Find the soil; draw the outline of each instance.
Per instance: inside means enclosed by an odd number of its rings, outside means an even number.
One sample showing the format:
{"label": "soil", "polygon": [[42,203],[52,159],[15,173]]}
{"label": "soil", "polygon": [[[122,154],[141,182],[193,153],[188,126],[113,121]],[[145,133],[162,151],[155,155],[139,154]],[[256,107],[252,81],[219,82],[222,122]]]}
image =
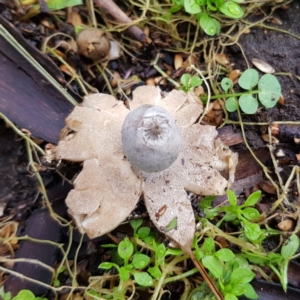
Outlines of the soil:
{"label": "soil", "polygon": [[[282,87],[282,92],[284,99],[284,104],[268,110],[261,109],[253,116],[243,116],[243,121],[259,122],[290,121],[300,121],[300,80],[294,76],[300,76],[300,28],[299,24],[300,2],[295,0],[286,9],[282,8],[275,11],[274,16],[281,21],[282,25],[269,25],[279,29],[278,31],[267,28],[252,27],[250,33],[241,35],[239,42],[239,46],[235,45],[227,47],[225,51],[228,55],[233,68],[243,70],[247,69],[246,57],[250,65],[253,58],[258,58],[268,63],[275,69]],[[39,191],[39,186],[35,177],[28,170],[28,158],[24,142],[12,129],[5,125],[4,121],[0,121],[0,206],[3,211],[0,217],[3,222],[9,218],[20,223],[17,234],[21,237],[33,212],[44,207],[43,199]],[[287,179],[293,166],[299,164],[295,156],[299,151],[299,146],[294,143],[294,137],[300,137],[300,131],[297,125],[292,128],[281,125],[281,135],[278,135],[279,141],[274,152],[282,148],[285,153],[285,158],[279,158],[281,163],[283,179]],[[129,73],[133,75],[137,74],[144,80],[157,74],[153,67],[148,64],[129,64],[130,58],[126,56],[126,65],[122,59],[110,63],[110,68],[117,71],[124,76]],[[93,275],[97,275],[99,271],[94,266],[99,264],[103,254],[90,249],[99,249],[99,240],[92,242],[86,240],[82,251],[81,260],[91,260],[86,263],[86,267]],[[253,149],[266,148],[265,143],[261,138],[261,134],[266,129],[262,126],[252,126],[245,126],[247,140]],[[60,191],[53,195],[53,200],[59,200],[63,202],[63,198],[70,187],[63,191],[56,189],[60,181],[53,175],[54,171],[48,170],[44,177],[46,181],[46,186],[53,191]],[[165,53],[164,61],[173,64],[174,55],[170,53]],[[103,89],[103,79],[99,77],[93,83],[95,87]],[[19,123],[15,115],[13,121],[20,126],[28,128],[32,126],[29,122],[26,127],[23,121]],[[274,197],[271,193],[266,192],[265,203],[273,201]],[[153,49],[147,49],[143,56],[153,58]],[[57,210],[63,217],[67,215],[64,207]],[[179,292],[174,291],[171,299],[179,299]],[[233,147],[238,151],[245,150],[245,145]],[[83,276],[80,281],[86,285],[88,279]],[[77,86],[72,86],[72,93],[78,93]],[[36,35],[35,44],[39,45],[40,36]],[[298,36],[297,38],[286,33],[279,30],[284,30]],[[259,16],[253,16],[250,21],[255,22]],[[63,235],[66,243],[69,237],[65,232]],[[237,115],[231,114],[231,119],[236,121]],[[79,238],[75,238],[74,247],[78,244]],[[251,190],[252,186],[245,187],[246,192]],[[60,115],[59,124],[64,119]],[[264,294],[260,299],[268,299]],[[163,89],[171,89],[169,85]],[[56,129],[54,140],[58,133]],[[8,10],[3,9],[5,15]],[[76,167],[72,174],[76,173]],[[30,118],[26,120],[30,122]]]}

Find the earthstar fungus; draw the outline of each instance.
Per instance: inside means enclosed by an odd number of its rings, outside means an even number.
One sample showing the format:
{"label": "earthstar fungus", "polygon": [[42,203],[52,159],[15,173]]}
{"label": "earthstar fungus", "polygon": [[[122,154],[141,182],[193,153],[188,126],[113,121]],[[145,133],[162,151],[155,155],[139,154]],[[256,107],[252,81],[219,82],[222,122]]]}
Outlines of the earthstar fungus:
{"label": "earthstar fungus", "polygon": [[[69,133],[63,135],[56,149],[57,159],[63,159],[73,161],[84,161],[83,169],[74,182],[74,189],[69,194],[66,200],[69,212],[81,232],[86,233],[91,238],[103,235],[117,227],[130,213],[134,209],[142,194],[150,217],[157,228],[172,240],[174,245],[186,249],[191,247],[195,231],[195,220],[193,210],[186,191],[204,195],[220,195],[225,193],[228,186],[233,182],[235,169],[237,162],[237,154],[231,152],[217,137],[217,132],[213,126],[195,123],[203,111],[202,103],[193,93],[174,90],[162,98],[160,88],[149,86],[143,86],[136,89],[133,93],[133,98],[130,104],[130,110],[112,96],[104,94],[93,94],[85,97],[84,102],[73,111],[66,119],[66,126]],[[126,128],[127,116],[133,115],[136,108],[138,117],[153,115],[153,108],[158,114],[167,112],[168,116],[172,117],[168,126],[159,118],[158,125],[162,125],[160,133],[164,135],[164,130],[170,125],[177,144],[166,150],[173,151],[172,159],[164,166],[164,170],[149,169],[149,162],[145,163],[147,172],[138,169],[132,153],[128,154],[128,150],[124,144],[129,161],[124,153],[121,134],[123,125],[123,142],[139,139],[138,135],[131,137],[132,133],[139,130],[139,125],[134,130]],[[229,169],[229,181],[221,176],[218,170]],[[176,121],[173,125],[172,118]]]}

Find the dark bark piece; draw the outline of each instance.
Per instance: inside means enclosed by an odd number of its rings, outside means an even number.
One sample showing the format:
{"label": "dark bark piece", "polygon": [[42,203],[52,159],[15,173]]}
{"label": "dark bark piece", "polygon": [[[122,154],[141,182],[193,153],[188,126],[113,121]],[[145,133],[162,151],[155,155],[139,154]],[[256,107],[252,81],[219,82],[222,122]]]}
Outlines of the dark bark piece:
{"label": "dark bark piece", "polygon": [[228,146],[232,146],[238,144],[243,143],[243,138],[240,131],[234,131],[232,126],[230,125],[229,125],[221,128],[217,129],[218,133],[218,137],[221,139],[224,144]]}
{"label": "dark bark piece", "polygon": [[[43,209],[37,211],[30,217],[25,231],[25,235],[37,239],[59,242],[60,238],[60,231],[61,227],[57,221],[53,219],[47,209]],[[24,258],[35,259],[53,267],[56,261],[57,247],[53,245],[46,244],[29,241],[22,241],[16,255],[16,258]],[[13,270],[22,274],[27,277],[37,280],[44,283],[50,284],[51,282],[52,275],[50,271],[44,267],[33,263],[18,262],[14,264]],[[5,291],[10,291],[14,297],[21,289],[27,289],[31,291],[36,295],[44,295],[49,291],[44,287],[31,282],[23,278],[14,276],[10,276],[4,285]]]}
{"label": "dark bark piece", "polygon": [[64,120],[73,108],[73,105],[66,100],[60,93],[41,76],[39,72],[34,69],[14,48],[0,36],[0,111],[21,128],[26,128],[35,136],[43,139],[52,143],[58,143],[60,130],[64,127]]}
{"label": "dark bark piece", "polygon": [[[281,285],[279,284],[271,283],[264,281],[257,281],[255,280],[251,282],[251,283],[259,297],[259,300],[299,300],[300,298],[300,290],[292,288],[288,288],[287,292],[284,292]],[[243,300],[249,299],[243,296],[238,299]]]}
{"label": "dark bark piece", "polygon": [[[60,130],[64,127],[64,120],[73,108],[73,105],[66,100],[58,90],[48,83],[46,79],[16,50],[0,35],[0,111],[21,128],[26,128],[35,136],[52,143],[58,143]],[[46,55],[31,45],[12,24],[0,15],[0,23],[18,42],[23,47],[36,59],[49,74],[61,84],[65,84],[64,76],[60,70],[52,60]]]}
{"label": "dark bark piece", "polygon": [[[261,166],[259,165],[248,150],[244,150],[239,152],[238,151],[239,157],[239,159],[236,170],[235,177],[236,180],[242,179],[257,173],[262,170]],[[259,148],[257,149],[253,149],[254,154],[255,154],[262,163],[265,164],[270,158],[269,150],[266,148]]]}
{"label": "dark bark piece", "polygon": [[289,284],[295,287],[300,288],[300,275],[299,271],[300,267],[300,264],[294,261],[292,261],[289,263],[288,274],[288,280]]}
{"label": "dark bark piece", "polygon": [[[15,38],[17,42],[31,54],[31,56],[35,58],[49,74],[54,78],[61,84],[64,86],[66,83],[64,76],[60,69],[58,67],[49,57],[39,50],[31,45],[23,36],[15,26],[8,21],[2,16],[0,14],[0,24]],[[20,56],[19,60],[15,61],[20,63],[20,62],[25,59],[20,55]],[[8,51],[7,55],[11,54]],[[12,60],[14,61],[17,59],[15,58]]]}

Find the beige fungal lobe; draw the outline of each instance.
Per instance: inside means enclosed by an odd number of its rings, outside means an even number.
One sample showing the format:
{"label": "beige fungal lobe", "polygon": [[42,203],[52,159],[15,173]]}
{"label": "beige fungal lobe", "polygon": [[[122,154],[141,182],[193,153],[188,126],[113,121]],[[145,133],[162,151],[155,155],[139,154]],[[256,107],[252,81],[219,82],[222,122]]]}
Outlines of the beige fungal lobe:
{"label": "beige fungal lobe", "polygon": [[182,145],[182,140],[174,120],[170,114],[163,108],[159,106],[146,104],[139,107],[128,114],[123,124],[122,131],[122,141],[125,154],[132,165],[141,170],[147,172],[158,172],[166,169],[176,160],[180,152]]}

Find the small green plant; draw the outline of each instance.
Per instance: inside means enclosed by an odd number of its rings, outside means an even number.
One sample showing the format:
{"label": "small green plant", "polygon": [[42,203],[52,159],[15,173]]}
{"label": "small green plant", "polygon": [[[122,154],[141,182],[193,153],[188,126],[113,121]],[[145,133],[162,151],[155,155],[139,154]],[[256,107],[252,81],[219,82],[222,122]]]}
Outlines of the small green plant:
{"label": "small green plant", "polygon": [[[115,249],[115,254],[111,250],[111,262],[104,262],[99,265],[99,268],[110,272],[103,275],[106,279],[114,273],[113,268],[117,271],[119,280],[114,288],[109,291],[105,290],[93,289],[86,293],[90,296],[102,297],[109,299],[123,300],[130,295],[132,296],[132,285],[135,285],[135,289],[146,289],[151,287],[153,293],[151,299],[154,300],[159,299],[165,284],[175,281],[181,280],[186,281],[189,276],[198,272],[197,267],[191,270],[187,270],[180,264],[190,257],[178,249],[167,248],[164,243],[159,242],[151,231],[149,227],[142,226],[142,220],[135,220],[130,222],[133,229],[133,236],[130,240],[126,237],[119,245],[109,244],[102,247]],[[198,239],[196,235],[193,243],[193,247],[196,258],[209,270],[211,276],[226,299],[236,300],[239,295],[245,295],[251,299],[258,298],[250,283],[255,275],[249,268],[247,260],[240,255],[236,255],[229,249],[220,249],[216,250],[216,245],[213,237],[208,237],[204,240],[202,236]],[[200,286],[196,287],[190,294],[188,299],[194,299],[195,294],[201,293],[203,299],[209,297],[213,297],[212,293],[205,282]],[[243,274],[242,278],[239,274]]]}
{"label": "small green plant", "polygon": [[[50,0],[48,1],[47,2],[47,6],[50,11],[58,10],[73,6],[82,5],[84,1],[80,0]],[[27,0],[21,0],[20,2],[24,5],[31,5],[39,1]],[[38,9],[38,4],[36,6]]]}
{"label": "small green plant", "polygon": [[[239,106],[244,113],[249,114],[253,114],[258,110],[259,103],[254,94],[258,94],[258,98],[261,104],[266,108],[270,108],[274,107],[277,103],[281,95],[281,88],[280,84],[275,76],[271,74],[266,74],[259,78],[258,72],[254,69],[247,69],[241,76],[238,81],[239,86],[246,91],[241,93],[235,93],[222,95],[218,95],[219,98],[227,98],[225,104],[227,111],[232,112],[236,111]],[[224,78],[221,82],[221,86],[226,94],[233,86],[232,81],[228,78]],[[257,86],[256,90],[252,89]]]}
{"label": "small green plant", "polygon": [[14,297],[13,298],[10,292],[7,292],[5,293],[3,288],[1,288],[0,291],[0,298],[4,300],[47,300],[47,298],[39,297],[35,297],[35,296],[31,291],[27,290],[22,290]]}
{"label": "small green plant", "polygon": [[189,74],[183,74],[180,79],[181,85],[182,83],[182,87],[181,89],[186,92],[188,92],[194,88],[201,85],[202,83],[202,81],[199,76],[196,75],[192,76]]}
{"label": "small green plant", "polygon": [[257,191],[250,195],[247,199],[243,205],[237,205],[237,200],[236,196],[234,192],[228,189],[227,195],[230,205],[221,207],[211,208],[209,201],[212,202],[213,198],[210,198],[203,203],[200,203],[200,208],[204,209],[207,218],[212,218],[221,212],[225,213],[222,219],[218,222],[217,227],[224,221],[229,222],[236,224],[241,224],[244,230],[245,235],[249,240],[253,241],[258,241],[264,232],[263,232],[258,224],[251,222],[251,220],[257,219],[260,215],[257,209],[253,207],[259,200],[261,195],[261,191]]}
{"label": "small green plant", "polygon": [[223,248],[216,251],[215,242],[212,237],[207,237],[201,247],[198,246],[197,238],[194,241],[194,248],[196,249],[195,254],[198,260],[201,260],[203,265],[206,267],[217,281],[220,289],[225,299],[236,300],[238,296],[244,295],[250,299],[257,299],[258,297],[250,283],[255,275],[249,268],[247,260],[239,255],[235,255],[230,249]]}
{"label": "small green plant", "polygon": [[[156,241],[154,236],[149,227],[141,227],[143,220],[134,220],[130,223],[133,229],[133,237],[130,241],[127,237],[117,245],[111,244],[101,246],[105,248],[113,248],[117,250],[117,252],[113,251],[110,252],[113,262],[104,262],[99,265],[100,269],[108,270],[115,268],[119,274],[119,282],[117,287],[113,288],[111,295],[106,299],[125,299],[130,285],[136,284],[142,288],[153,287],[158,287],[154,293],[158,296],[162,283],[159,279],[164,278],[169,273],[165,260],[166,256],[174,256],[174,257],[182,255],[182,251],[178,249],[166,249],[165,245]],[[152,253],[151,257],[139,251],[138,243],[143,243],[148,246]],[[90,295],[102,296],[101,293],[98,293],[92,290],[87,293]],[[160,284],[156,284],[159,280]],[[154,295],[152,299],[156,299]]]}
{"label": "small green plant", "polygon": [[173,13],[177,12],[182,9],[184,9],[188,13],[195,16],[201,27],[207,35],[213,36],[219,33],[221,28],[220,23],[217,19],[212,16],[213,13],[221,12],[224,16],[235,19],[240,18],[244,15],[244,12],[240,5],[236,2],[245,2],[242,0],[227,1],[225,0],[171,0],[173,4],[172,8],[169,11],[169,13]]}
{"label": "small green plant", "polygon": [[288,273],[287,275],[289,261],[293,258],[299,248],[299,240],[298,235],[292,234],[282,247],[280,253],[276,253],[272,252],[260,255],[256,253],[251,253],[247,252],[242,255],[255,265],[268,266],[279,278],[283,288],[286,292],[288,281]]}

